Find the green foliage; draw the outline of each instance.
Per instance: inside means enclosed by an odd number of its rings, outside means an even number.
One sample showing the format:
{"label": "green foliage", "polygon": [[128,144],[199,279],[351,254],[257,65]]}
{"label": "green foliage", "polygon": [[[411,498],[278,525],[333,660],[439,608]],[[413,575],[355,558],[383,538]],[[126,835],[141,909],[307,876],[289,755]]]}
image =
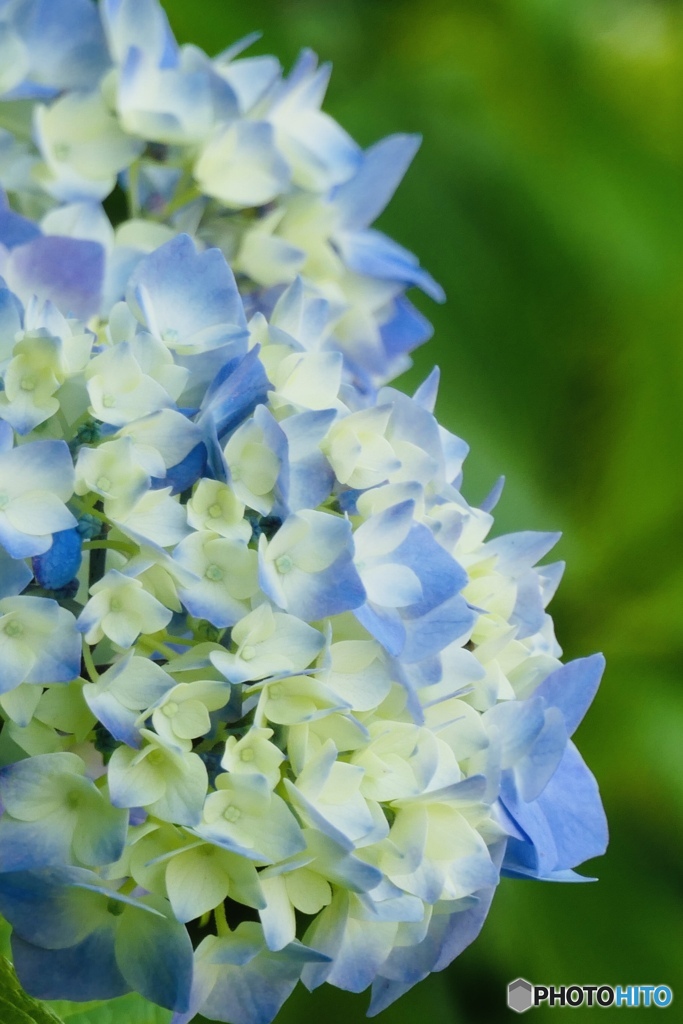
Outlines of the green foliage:
{"label": "green foliage", "polygon": [[50,1001],[49,1006],[59,1013],[65,1024],[168,1024],[172,1016],[171,1012],[151,1003],[135,992],[125,996],[105,1002],[74,1003],[65,1001]]}

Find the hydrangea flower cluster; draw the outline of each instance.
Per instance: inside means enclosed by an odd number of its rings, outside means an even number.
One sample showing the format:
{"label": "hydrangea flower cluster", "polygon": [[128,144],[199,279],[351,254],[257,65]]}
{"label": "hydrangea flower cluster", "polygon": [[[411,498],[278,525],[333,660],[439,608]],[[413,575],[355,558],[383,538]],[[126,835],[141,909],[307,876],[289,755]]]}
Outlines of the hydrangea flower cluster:
{"label": "hydrangea flower cluster", "polygon": [[0,180],[7,194],[0,218],[0,912],[11,923],[14,964],[27,991],[41,998],[109,999],[135,989],[186,1024],[195,1014],[235,1024],[269,1024],[300,978],[310,990],[325,982],[357,993],[371,986],[373,1015],[431,972],[445,967],[479,933],[501,873],[528,878],[576,880],[575,866],[605,850],[606,825],[595,781],[570,740],[598,686],[603,666],[600,655],[563,665],[546,607],[560,581],[562,563],[538,566],[558,535],[527,532],[489,539],[499,488],[477,509],[459,491],[467,446],[435,420],[436,372],[410,398],[388,385],[431,330],[403,293],[414,285],[440,300],[441,290],[411,254],[369,226],[389,200],[418,147],[415,138],[395,135],[364,152],[320,109],[330,71],[306,51],[286,78],[273,57],[243,57],[249,38],[214,58],[176,43],[156,0],[5,0],[0,3]]}

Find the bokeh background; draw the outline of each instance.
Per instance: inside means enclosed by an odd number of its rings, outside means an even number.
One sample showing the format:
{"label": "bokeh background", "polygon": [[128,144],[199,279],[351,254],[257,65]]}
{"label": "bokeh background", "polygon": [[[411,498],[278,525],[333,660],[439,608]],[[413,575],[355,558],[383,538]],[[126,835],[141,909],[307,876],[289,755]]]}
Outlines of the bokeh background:
{"label": "bokeh background", "polygon": [[[423,133],[423,149],[379,226],[420,256],[449,295],[444,307],[416,300],[435,324],[435,335],[400,384],[410,390],[436,362],[443,368],[439,418],[471,444],[464,493],[476,502],[504,472],[508,483],[497,513],[499,529],[560,529],[565,533],[557,554],[569,562],[565,580],[551,608],[568,658],[603,650],[609,665],[599,697],[579,733],[578,744],[600,782],[613,836],[607,856],[586,869],[600,881],[580,887],[503,881],[480,939],[446,971],[429,979],[379,1018],[385,1024],[495,1022],[518,1018],[504,1007],[507,982],[521,975],[535,983],[666,983],[677,989],[668,1019],[683,1020],[683,938],[681,838],[683,834],[683,479],[681,454],[683,435],[683,6],[673,0],[164,0],[178,37],[214,52],[255,28],[265,33],[253,52],[275,52],[288,67],[301,46],[310,46],[335,66],[326,108],[365,146],[396,130]],[[300,988],[278,1017],[278,1024],[323,1020],[328,1024],[363,1021],[367,998],[325,989],[310,996]],[[535,1010],[538,1023],[597,1014],[608,1023],[617,1010]]]}

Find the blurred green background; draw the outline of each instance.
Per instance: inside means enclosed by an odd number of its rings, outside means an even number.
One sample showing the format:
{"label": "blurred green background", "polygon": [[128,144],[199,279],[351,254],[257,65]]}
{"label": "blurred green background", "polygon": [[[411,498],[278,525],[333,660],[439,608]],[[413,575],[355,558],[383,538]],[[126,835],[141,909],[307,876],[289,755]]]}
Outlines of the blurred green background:
{"label": "blurred green background", "polygon": [[[683,480],[681,451],[683,408],[683,123],[683,5],[671,0],[164,0],[177,36],[214,52],[255,28],[265,33],[253,52],[274,52],[288,67],[305,44],[336,65],[326,107],[364,146],[394,131],[422,132],[423,149],[379,226],[416,253],[447,291],[445,307],[416,300],[435,324],[435,336],[401,384],[411,389],[435,362],[442,366],[441,421],[471,443],[464,493],[480,500],[501,472],[509,480],[498,511],[498,529],[563,529],[558,555],[569,562],[565,580],[552,607],[567,658],[604,650],[609,666],[600,694],[577,739],[600,783],[613,835],[607,857],[587,867],[600,881],[580,887],[503,881],[480,940],[445,972],[429,979],[379,1018],[386,1024],[410,1024],[424,1016],[439,1024],[519,1019],[504,1007],[507,982],[521,975],[536,983],[668,983],[676,991],[669,1018],[683,1020],[676,999],[683,1003],[683,936],[681,842],[683,831]],[[278,1024],[323,1018],[329,1024],[362,1021],[367,999],[327,989],[310,996],[299,988],[278,1018]],[[608,1022],[618,1011],[537,1009],[534,1021],[580,1020],[597,1012]]]}

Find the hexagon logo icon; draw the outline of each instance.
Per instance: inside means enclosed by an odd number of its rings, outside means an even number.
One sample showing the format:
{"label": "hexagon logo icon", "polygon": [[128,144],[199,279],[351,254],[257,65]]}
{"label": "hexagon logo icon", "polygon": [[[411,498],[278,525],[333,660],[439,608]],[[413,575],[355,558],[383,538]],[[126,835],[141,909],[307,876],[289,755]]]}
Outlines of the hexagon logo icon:
{"label": "hexagon logo icon", "polygon": [[519,978],[508,985],[507,1003],[508,1007],[516,1012],[521,1013],[531,1008],[533,1004],[533,986],[523,978]]}

